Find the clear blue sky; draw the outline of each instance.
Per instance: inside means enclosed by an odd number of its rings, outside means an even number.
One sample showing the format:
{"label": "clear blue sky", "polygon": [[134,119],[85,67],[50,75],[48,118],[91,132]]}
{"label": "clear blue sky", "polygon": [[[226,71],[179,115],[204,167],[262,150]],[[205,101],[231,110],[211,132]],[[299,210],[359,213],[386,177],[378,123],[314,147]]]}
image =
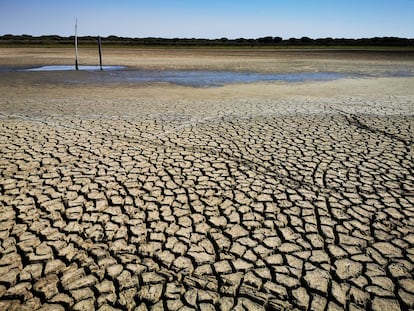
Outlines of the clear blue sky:
{"label": "clear blue sky", "polygon": [[393,36],[414,38],[414,0],[240,0],[111,0],[0,0],[0,34],[15,34],[44,35],[55,34],[64,36],[73,35],[75,19],[77,18],[79,35],[113,35],[135,37],[161,37],[172,38],[176,37],[217,38],[225,37],[230,38],[256,38],[266,36],[280,36],[284,38],[308,36],[313,38],[326,37],[342,37],[355,38],[381,36]]}

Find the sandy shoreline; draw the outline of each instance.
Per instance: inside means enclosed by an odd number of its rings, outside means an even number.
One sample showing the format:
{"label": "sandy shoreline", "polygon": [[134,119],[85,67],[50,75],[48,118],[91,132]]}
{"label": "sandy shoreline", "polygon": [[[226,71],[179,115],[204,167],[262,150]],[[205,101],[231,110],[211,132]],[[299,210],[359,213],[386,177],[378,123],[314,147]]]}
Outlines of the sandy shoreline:
{"label": "sandy shoreline", "polygon": [[[71,86],[39,81],[35,76],[0,73],[0,224],[0,309],[89,310],[190,310],[195,308],[229,310],[306,310],[405,310],[414,308],[414,150],[414,78],[379,77],[293,84],[283,83],[235,84],[217,88],[195,88],[164,84],[135,84]],[[309,70],[365,71],[374,75],[391,69],[413,71],[414,61],[410,56],[321,54],[285,54],[233,52],[141,51],[107,51],[108,63],[153,68],[219,68],[262,71]],[[59,64],[71,59],[71,50],[17,50],[0,49],[0,65]]]}

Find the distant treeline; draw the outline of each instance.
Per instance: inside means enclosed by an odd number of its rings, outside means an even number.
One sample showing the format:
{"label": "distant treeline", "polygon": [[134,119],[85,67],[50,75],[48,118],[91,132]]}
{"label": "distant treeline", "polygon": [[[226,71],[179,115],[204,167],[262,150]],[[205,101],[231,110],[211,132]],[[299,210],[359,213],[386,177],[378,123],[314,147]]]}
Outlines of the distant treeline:
{"label": "distant treeline", "polygon": [[[313,39],[308,37],[284,39],[280,37],[274,37],[270,36],[252,39],[239,38],[237,39],[229,39],[225,38],[215,39],[181,38],[157,38],[153,37],[143,38],[133,38],[113,36],[110,36],[101,38],[106,45],[123,46],[187,46],[234,46],[247,47],[306,46],[324,46],[328,47],[343,46],[357,46],[410,47],[414,47],[414,39],[401,38],[395,37],[380,37],[356,39],[336,38],[325,38]],[[0,37],[0,45],[72,45],[74,41],[74,36],[64,37],[56,35],[37,36],[23,35],[4,35]],[[88,36],[77,37],[79,44],[91,45],[96,43],[96,37]]]}

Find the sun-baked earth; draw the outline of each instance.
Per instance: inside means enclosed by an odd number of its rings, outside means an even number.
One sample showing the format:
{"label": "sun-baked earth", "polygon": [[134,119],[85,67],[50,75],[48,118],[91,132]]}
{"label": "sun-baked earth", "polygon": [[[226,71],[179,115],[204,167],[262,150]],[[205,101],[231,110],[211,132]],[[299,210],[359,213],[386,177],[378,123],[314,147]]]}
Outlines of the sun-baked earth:
{"label": "sun-baked earth", "polygon": [[[287,83],[273,82],[229,85],[217,88],[191,88],[163,83],[145,84],[130,83],[66,85],[53,80],[67,73],[0,72],[0,310],[7,310],[289,310],[406,310],[414,308],[414,77],[389,77],[390,72],[414,73],[414,55],[409,53],[245,50],[183,50],[105,49],[103,61],[108,65],[124,65],[145,69],[199,69],[267,72],[303,72],[326,71],[362,73],[372,76],[326,82]],[[71,64],[74,51],[63,49],[10,49],[0,49],[0,67],[25,67],[34,65]],[[96,64],[96,50],[82,49],[80,61],[84,64]]]}

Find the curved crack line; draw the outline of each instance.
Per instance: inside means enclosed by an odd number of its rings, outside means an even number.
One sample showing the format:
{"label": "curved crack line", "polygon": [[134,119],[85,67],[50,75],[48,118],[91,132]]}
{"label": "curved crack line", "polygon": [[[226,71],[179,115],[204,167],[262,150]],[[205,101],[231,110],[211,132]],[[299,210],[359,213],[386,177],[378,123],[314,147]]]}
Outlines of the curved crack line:
{"label": "curved crack line", "polygon": [[395,140],[400,142],[404,144],[405,146],[409,147],[413,144],[412,140],[402,138],[395,134],[387,132],[383,130],[371,127],[364,123],[354,114],[349,114],[339,109],[335,108],[331,108],[332,110],[337,111],[340,115],[344,116],[350,125],[374,134],[380,134],[391,139],[391,140]]}

